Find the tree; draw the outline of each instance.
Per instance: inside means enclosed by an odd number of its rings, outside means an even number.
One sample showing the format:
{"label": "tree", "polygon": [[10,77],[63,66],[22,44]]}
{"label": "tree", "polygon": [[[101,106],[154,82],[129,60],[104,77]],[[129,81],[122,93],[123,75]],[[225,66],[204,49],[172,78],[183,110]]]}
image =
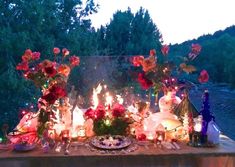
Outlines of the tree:
{"label": "tree", "polygon": [[16,64],[21,61],[21,55],[27,47],[35,51],[40,51],[42,54],[42,58],[51,58],[50,53],[54,46],[62,48],[67,47],[73,49],[70,49],[72,53],[78,53],[82,55],[89,55],[94,50],[93,47],[92,39],[94,35],[94,29],[92,29],[91,24],[87,16],[97,11],[98,6],[94,2],[93,0],[86,0],[85,4],[82,0],[11,0],[13,1],[4,0],[0,2],[0,77],[7,82],[5,83],[1,82],[0,85],[1,89],[0,94],[1,99],[0,102],[0,111],[7,111],[3,113],[8,115],[1,115],[0,121],[0,125],[4,122],[8,122],[13,123],[11,126],[17,123],[17,115],[19,107],[24,107],[23,102],[31,101],[33,95],[37,94],[32,86],[22,78],[21,74],[15,71]]}
{"label": "tree", "polygon": [[146,11],[142,8],[139,9],[136,14],[132,13],[130,7],[126,11],[122,12],[123,11],[118,11],[114,14],[112,19],[109,24],[105,27],[101,27],[97,32],[97,38],[98,48],[97,46],[98,51],[96,52],[108,55],[131,55],[140,54],[147,55],[149,54],[149,50],[154,49],[160,49],[161,45],[160,38],[160,33],[156,26],[153,22],[147,10]]}

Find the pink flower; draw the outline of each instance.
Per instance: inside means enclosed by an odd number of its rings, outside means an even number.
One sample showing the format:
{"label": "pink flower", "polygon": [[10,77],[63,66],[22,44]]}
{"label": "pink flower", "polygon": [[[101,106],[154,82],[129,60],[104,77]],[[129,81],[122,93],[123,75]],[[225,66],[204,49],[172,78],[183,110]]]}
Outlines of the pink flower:
{"label": "pink flower", "polygon": [[191,48],[191,52],[197,55],[199,54],[201,50],[201,46],[198,44],[192,44]]}
{"label": "pink flower", "polygon": [[138,76],[138,81],[143,89],[147,90],[148,89],[152,86],[153,86],[153,82],[151,80],[147,79],[144,73],[139,73]]}
{"label": "pink flower", "polygon": [[131,61],[133,65],[137,67],[141,66],[144,59],[144,57],[142,56],[134,56]]}
{"label": "pink flower", "polygon": [[28,71],[29,70],[29,66],[27,61],[22,61],[24,62],[19,63],[16,67],[17,70]]}
{"label": "pink flower", "polygon": [[69,60],[71,65],[72,66],[78,66],[80,63],[80,58],[74,55],[75,56],[71,56]]}
{"label": "pink flower", "polygon": [[54,47],[53,49],[53,53],[56,55],[60,53],[60,49],[58,47]]}
{"label": "pink flower", "polygon": [[64,48],[63,47],[62,52],[64,57],[66,57],[66,56],[70,54],[68,53],[70,53],[68,49]]}
{"label": "pink flower", "polygon": [[123,105],[117,103],[117,104],[114,105],[112,112],[113,117],[120,117],[124,115],[125,111],[125,109]]}
{"label": "pink flower", "polygon": [[200,83],[204,83],[208,82],[209,79],[209,75],[207,71],[206,70],[202,70],[200,73],[198,80]]}
{"label": "pink flower", "polygon": [[33,52],[32,55],[32,60],[39,60],[40,58],[40,54],[41,56],[40,52]]}
{"label": "pink flower", "polygon": [[167,45],[163,45],[161,49],[162,54],[165,56],[168,54],[169,50],[169,46]]}

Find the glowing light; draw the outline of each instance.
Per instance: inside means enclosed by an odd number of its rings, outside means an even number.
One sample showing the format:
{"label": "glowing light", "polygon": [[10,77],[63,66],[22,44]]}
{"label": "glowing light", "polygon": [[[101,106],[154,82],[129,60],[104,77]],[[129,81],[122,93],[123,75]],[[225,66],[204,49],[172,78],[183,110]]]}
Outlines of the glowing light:
{"label": "glowing light", "polygon": [[124,100],[120,95],[116,95],[118,103],[121,104],[123,104]]}
{"label": "glowing light", "polygon": [[106,95],[106,100],[105,105],[111,107],[112,106],[113,98],[113,97],[109,95],[109,92],[107,92]]}
{"label": "glowing light", "polygon": [[196,123],[194,127],[194,130],[198,132],[201,132],[202,128],[202,125],[198,123]]}
{"label": "glowing light", "polygon": [[93,107],[91,108],[96,109],[99,103],[98,94],[100,94],[100,93],[102,89],[102,87],[100,83],[97,87],[98,88],[93,88],[93,93],[92,97],[93,103]]}
{"label": "glowing light", "polygon": [[109,126],[111,125],[111,123],[109,119],[106,119],[105,122],[106,125]]}
{"label": "glowing light", "polygon": [[2,143],[3,139],[3,138],[0,137],[0,143]]}
{"label": "glowing light", "polygon": [[83,116],[84,112],[83,114],[83,111],[76,106],[73,112],[73,127],[79,126],[83,126],[85,122],[85,120]]}

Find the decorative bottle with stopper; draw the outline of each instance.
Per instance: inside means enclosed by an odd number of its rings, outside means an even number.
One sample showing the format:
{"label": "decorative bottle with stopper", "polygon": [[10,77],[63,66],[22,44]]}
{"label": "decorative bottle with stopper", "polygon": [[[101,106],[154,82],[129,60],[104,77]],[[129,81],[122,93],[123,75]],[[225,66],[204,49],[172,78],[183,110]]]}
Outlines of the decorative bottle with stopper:
{"label": "decorative bottle with stopper", "polygon": [[203,97],[203,102],[201,111],[200,112],[200,116],[201,114],[203,118],[202,129],[202,143],[203,143],[207,142],[207,133],[208,123],[213,120],[213,122],[215,118],[214,117],[210,111],[209,96],[209,91],[207,90],[205,90],[202,99]]}

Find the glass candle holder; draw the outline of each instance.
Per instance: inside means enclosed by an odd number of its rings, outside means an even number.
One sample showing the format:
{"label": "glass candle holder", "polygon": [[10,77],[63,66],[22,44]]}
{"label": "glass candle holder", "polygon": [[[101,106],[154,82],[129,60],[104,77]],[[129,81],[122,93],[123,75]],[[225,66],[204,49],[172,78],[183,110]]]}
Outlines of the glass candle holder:
{"label": "glass candle holder", "polygon": [[160,142],[165,140],[165,131],[156,131],[155,139],[158,141],[160,141]]}
{"label": "glass candle holder", "polygon": [[69,130],[63,130],[61,133],[63,143],[64,142],[65,142],[69,141],[70,137]]}
{"label": "glass candle holder", "polygon": [[85,137],[86,135],[86,131],[84,126],[82,126],[78,128],[78,137]]}

